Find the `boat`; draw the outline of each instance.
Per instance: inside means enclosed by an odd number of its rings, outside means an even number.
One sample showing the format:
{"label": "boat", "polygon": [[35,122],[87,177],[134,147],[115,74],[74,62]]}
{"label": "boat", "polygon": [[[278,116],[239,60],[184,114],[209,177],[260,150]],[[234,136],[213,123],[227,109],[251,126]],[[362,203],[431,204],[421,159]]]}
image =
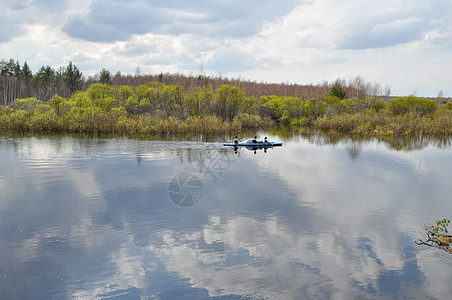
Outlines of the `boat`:
{"label": "boat", "polygon": [[260,143],[251,143],[241,142],[239,143],[225,143],[222,145],[227,146],[236,146],[255,147],[273,147],[282,146],[282,143],[273,142],[269,142],[265,143],[264,142]]}

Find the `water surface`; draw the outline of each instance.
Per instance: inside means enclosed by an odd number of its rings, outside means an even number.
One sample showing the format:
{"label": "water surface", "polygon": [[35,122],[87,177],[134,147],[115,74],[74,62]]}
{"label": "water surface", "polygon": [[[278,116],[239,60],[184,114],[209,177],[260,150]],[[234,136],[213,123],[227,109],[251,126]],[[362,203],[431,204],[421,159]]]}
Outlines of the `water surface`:
{"label": "water surface", "polygon": [[317,135],[282,137],[274,135],[270,139],[283,142],[283,147],[264,150],[223,148],[220,138],[217,142],[177,141],[146,141],[119,139],[56,137],[0,138],[0,293],[3,299],[198,299],[212,298],[233,299],[345,299],[368,298],[445,299],[451,296],[452,255],[438,249],[415,245],[414,241],[425,236],[423,224],[432,224],[436,219],[450,218],[452,209],[450,175],[452,167],[452,152],[449,144],[423,142],[407,147],[375,140],[361,141],[346,138],[334,141]]}

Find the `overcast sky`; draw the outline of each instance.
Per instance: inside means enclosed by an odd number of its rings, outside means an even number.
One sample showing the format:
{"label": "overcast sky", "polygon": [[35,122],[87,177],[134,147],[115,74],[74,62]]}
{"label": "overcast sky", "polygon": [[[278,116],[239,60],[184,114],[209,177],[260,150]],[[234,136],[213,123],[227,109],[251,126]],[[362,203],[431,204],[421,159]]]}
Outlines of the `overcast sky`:
{"label": "overcast sky", "polygon": [[41,66],[49,65],[55,68],[66,66],[71,60],[86,76],[98,74],[103,67],[114,73],[133,74],[138,66],[142,73],[165,73],[198,74],[202,67],[206,75],[213,76],[219,75],[257,81],[305,84],[353,78],[360,75],[367,81],[389,86],[393,95],[437,96],[441,90],[445,96],[452,96],[452,0],[381,0],[377,1],[351,0],[338,1],[332,0],[165,0],[0,0],[0,59],[15,58],[22,64],[25,60],[35,73]]}

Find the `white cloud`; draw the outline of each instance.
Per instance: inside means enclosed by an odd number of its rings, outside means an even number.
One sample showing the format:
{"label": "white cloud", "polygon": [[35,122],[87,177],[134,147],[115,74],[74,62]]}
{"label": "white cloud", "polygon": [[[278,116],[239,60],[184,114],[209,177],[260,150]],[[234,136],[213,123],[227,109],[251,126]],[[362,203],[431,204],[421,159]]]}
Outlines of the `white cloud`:
{"label": "white cloud", "polygon": [[351,78],[360,74],[368,81],[390,86],[395,95],[409,94],[415,89],[419,96],[436,96],[441,89],[446,97],[452,95],[448,79],[451,75],[452,26],[449,21],[452,17],[452,4],[448,1],[406,0],[367,2],[352,0],[341,2],[331,0],[287,1],[277,4],[273,1],[189,1],[97,0],[49,1],[20,1],[1,7],[0,50],[5,59],[12,58],[27,62],[35,73],[41,65],[62,66],[71,60],[87,75],[97,73],[103,68],[132,74],[137,66],[148,73],[173,72],[187,74],[198,71],[202,62],[207,75],[241,76],[246,79],[271,82],[289,82],[303,84],[332,81],[339,77]]}

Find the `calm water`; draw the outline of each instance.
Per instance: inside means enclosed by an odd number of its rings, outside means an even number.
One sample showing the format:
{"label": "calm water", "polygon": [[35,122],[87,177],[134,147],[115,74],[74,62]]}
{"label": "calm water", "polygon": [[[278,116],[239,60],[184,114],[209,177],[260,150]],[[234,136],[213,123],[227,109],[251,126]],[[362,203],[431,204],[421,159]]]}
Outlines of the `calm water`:
{"label": "calm water", "polygon": [[223,147],[220,139],[215,142],[175,141],[149,141],[60,137],[34,138],[0,138],[0,294],[2,299],[197,299],[211,298],[232,299],[389,299],[451,299],[452,255],[438,249],[415,245],[414,241],[425,236],[424,225],[441,218],[452,218],[451,183],[452,151],[449,145],[421,142],[421,150],[393,150],[400,147],[377,141],[354,141],[346,138],[332,145],[328,139],[313,135],[308,138],[296,136],[289,138],[271,136],[271,140],[283,141],[283,147],[253,151]]}

